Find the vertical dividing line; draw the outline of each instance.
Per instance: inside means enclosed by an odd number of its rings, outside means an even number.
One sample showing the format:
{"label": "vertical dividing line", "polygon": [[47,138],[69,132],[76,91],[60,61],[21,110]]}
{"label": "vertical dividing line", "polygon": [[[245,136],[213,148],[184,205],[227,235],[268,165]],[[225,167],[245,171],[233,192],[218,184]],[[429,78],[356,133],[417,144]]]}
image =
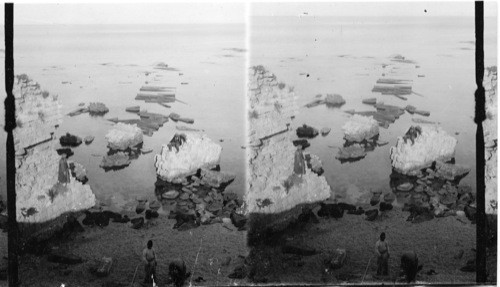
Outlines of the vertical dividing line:
{"label": "vertical dividing line", "polygon": [[477,125],[476,140],[476,168],[477,172],[476,181],[476,206],[477,210],[476,217],[476,283],[482,283],[486,282],[486,255],[487,235],[485,209],[485,174],[484,170],[485,166],[484,136],[482,123],[485,119],[485,93],[483,85],[484,67],[484,52],[483,48],[484,34],[484,2],[480,1],[475,1],[475,26],[476,48],[475,52],[476,80],[477,89],[475,92],[475,121]]}
{"label": "vertical dividing line", "polygon": [[9,286],[18,286],[18,227],[16,219],[16,202],[15,179],[16,174],[15,165],[15,152],[13,136],[13,131],[16,127],[15,114],[15,100],[12,91],[14,80],[13,36],[13,3],[4,3],[4,10],[5,60],[5,87],[7,96],[5,100],[5,124],[4,128],[7,133],[6,152],[7,184],[8,240],[8,278]]}

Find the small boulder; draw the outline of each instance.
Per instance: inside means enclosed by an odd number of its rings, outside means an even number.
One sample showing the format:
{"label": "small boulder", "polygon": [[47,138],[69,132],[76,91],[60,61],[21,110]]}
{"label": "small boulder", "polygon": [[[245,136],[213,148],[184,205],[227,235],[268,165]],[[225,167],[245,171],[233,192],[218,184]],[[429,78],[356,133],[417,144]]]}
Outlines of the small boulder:
{"label": "small boulder", "polygon": [[343,217],[344,210],[338,205],[340,204],[332,203],[334,204],[329,203],[325,203],[323,202],[322,201],[320,210],[317,212],[318,216],[322,217],[326,217],[341,218]]}
{"label": "small boulder", "polygon": [[162,198],[166,199],[170,199],[171,200],[177,198],[179,196],[179,192],[175,190],[171,190],[169,191],[168,191],[162,194]]}
{"label": "small boulder", "polygon": [[94,138],[94,136],[86,136],[84,139],[85,144],[89,145],[90,144],[93,142]]}
{"label": "small boulder", "polygon": [[74,147],[78,146],[82,143],[82,139],[80,137],[66,133],[66,135],[60,137],[60,142],[61,146],[70,146]]}
{"label": "small boulder", "polygon": [[138,113],[139,113],[140,109],[140,106],[130,106],[132,107],[127,107],[126,110],[127,112]]}
{"label": "small boulder", "polygon": [[339,150],[336,156],[335,157],[343,163],[343,162],[356,161],[361,159],[365,157],[367,154],[364,147],[359,144],[354,144],[347,147],[339,148]]}
{"label": "small boulder", "polygon": [[375,105],[377,101],[376,102],[376,98],[365,98],[367,99],[363,99],[362,102],[363,104],[374,105]]}
{"label": "small boulder", "polygon": [[104,156],[100,164],[100,167],[104,168],[105,170],[110,169],[116,169],[128,166],[131,162],[129,158],[129,155],[123,152],[119,152],[114,154]]}
{"label": "small boulder", "polygon": [[153,200],[150,204],[149,202],[149,207],[151,210],[155,210],[156,211],[160,208],[161,208],[162,205],[160,204],[162,203],[157,200]]}
{"label": "small boulder", "polygon": [[131,219],[132,226],[130,226],[134,229],[138,229],[141,228],[144,224],[144,218],[142,217],[137,217],[139,218],[135,218]]}
{"label": "small boulder", "polygon": [[310,126],[304,124],[302,127],[298,127],[296,131],[298,137],[301,138],[313,138],[315,137],[319,134],[318,130]]}
{"label": "small boulder", "polygon": [[325,127],[321,129],[321,135],[324,136],[328,135],[330,133],[331,129],[332,128],[326,127]]}
{"label": "small boulder", "polygon": [[136,213],[139,214],[143,212],[144,212],[144,211],[146,208],[145,202],[139,202],[137,206],[136,207]]}
{"label": "small boulder", "polygon": [[67,158],[68,158],[73,155],[74,155],[74,153],[71,148],[61,148],[56,150],[59,155],[66,154]]}
{"label": "small boulder", "polygon": [[466,216],[470,221],[475,222],[476,220],[476,208],[469,205],[467,205],[466,207],[465,205],[464,211]]}
{"label": "small boulder", "polygon": [[243,215],[237,214],[239,213],[232,212],[230,216],[231,221],[235,227],[240,228],[241,228],[245,227],[247,220],[247,218]]}
{"label": "small boulder", "polygon": [[405,108],[406,111],[411,114],[414,114],[417,109],[415,109],[417,108],[411,105],[407,105]]}
{"label": "small boulder", "polygon": [[384,202],[389,203],[391,203],[396,199],[396,195],[394,193],[390,192],[391,193],[386,193],[384,196]]}
{"label": "small boulder", "polygon": [[300,146],[298,145],[302,146],[302,149],[305,149],[310,146],[310,144],[307,139],[298,139],[300,140],[296,140],[292,141],[293,145],[296,146]]}
{"label": "small boulder", "polygon": [[380,201],[381,192],[374,192],[370,200],[370,205],[373,206],[377,205]]}
{"label": "small boulder", "polygon": [[379,209],[381,212],[386,211],[392,210],[393,209],[393,205],[391,203],[381,202],[380,201]]}
{"label": "small boulder", "polygon": [[159,216],[159,215],[157,210],[153,210],[147,209],[149,210],[146,210],[145,214],[145,218],[149,220],[149,219],[154,218],[158,218]]}
{"label": "small boulder", "polygon": [[337,94],[327,94],[325,101],[326,105],[335,107],[339,107],[345,104],[346,102],[344,98],[341,95]]}
{"label": "small boulder", "polygon": [[365,215],[366,215],[365,219],[369,221],[374,221],[378,216],[378,210],[376,209],[372,209],[374,210],[369,210],[365,211]]}
{"label": "small boulder", "polygon": [[89,113],[92,115],[103,115],[108,112],[109,112],[109,110],[103,103],[97,102],[91,102],[89,105],[88,110],[89,108]]}
{"label": "small boulder", "polygon": [[396,189],[399,191],[406,192],[407,192],[413,189],[413,184],[409,182],[408,182],[398,185]]}

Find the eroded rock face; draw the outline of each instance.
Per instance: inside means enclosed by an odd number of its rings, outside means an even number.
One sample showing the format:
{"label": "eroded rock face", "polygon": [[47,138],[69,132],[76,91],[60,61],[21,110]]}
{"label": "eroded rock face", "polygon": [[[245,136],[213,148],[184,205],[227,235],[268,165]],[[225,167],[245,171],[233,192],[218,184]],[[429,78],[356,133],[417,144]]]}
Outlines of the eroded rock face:
{"label": "eroded rock face", "polygon": [[108,147],[114,150],[125,150],[132,147],[139,145],[143,142],[143,135],[141,129],[136,126],[138,125],[131,125],[118,122],[113,128],[113,129],[108,132],[105,137],[108,143]]}
{"label": "eroded rock face", "polygon": [[439,160],[445,162],[453,158],[457,141],[456,139],[449,135],[442,129],[440,127],[434,126],[422,125],[424,126],[413,128],[416,129],[420,128],[421,132],[414,138],[410,139],[403,139],[403,137],[399,137],[395,147],[391,147],[390,151],[391,163],[395,170],[400,173],[410,175],[416,175],[423,168],[431,166],[433,162]]}
{"label": "eroded rock face", "polygon": [[344,132],[344,137],[347,141],[352,142],[361,142],[370,139],[379,134],[379,129],[378,122],[371,117],[367,117],[355,114],[351,118],[342,128]]}
{"label": "eroded rock face", "polygon": [[25,148],[39,144],[51,140],[56,129],[56,125],[62,124],[62,115],[60,111],[61,106],[57,100],[57,96],[42,91],[38,83],[23,76],[17,76],[14,80],[13,93],[16,103],[16,119],[17,127],[13,132],[16,154],[24,154]]}
{"label": "eroded rock face", "polygon": [[16,192],[17,196],[16,207],[16,217],[18,222],[27,222],[32,223],[43,222],[53,219],[66,212],[82,210],[95,205],[95,197],[89,185],[83,184],[70,175],[70,182],[65,186],[58,182],[59,161],[60,157],[56,151],[57,141],[51,137],[56,128],[60,124],[62,116],[57,98],[42,90],[38,84],[23,75],[15,78],[13,92],[16,99],[16,119],[18,126],[14,131],[14,139],[16,147]]}
{"label": "eroded rock face", "polygon": [[498,137],[497,133],[498,113],[497,108],[498,104],[497,97],[497,67],[495,66],[486,69],[483,82],[483,85],[485,89],[486,102],[485,106],[487,119],[483,122],[485,141],[485,158],[486,162],[485,167],[485,183],[486,187],[485,192],[485,200],[486,206],[485,210],[487,214],[497,214],[497,208],[498,204],[497,199],[497,145]]}
{"label": "eroded rock face", "polygon": [[198,169],[203,168],[211,169],[219,164],[222,148],[221,146],[217,144],[205,135],[201,135],[196,133],[185,133],[185,140],[180,146],[163,145],[160,154],[155,155],[155,165],[157,174],[161,179],[169,182],[194,174]]}
{"label": "eroded rock face", "polygon": [[279,89],[275,74],[266,71],[261,65],[250,69],[249,93],[251,94],[249,101],[249,121],[250,131],[249,135],[250,143],[259,143],[260,139],[274,135],[288,130],[288,126],[291,122],[291,117],[295,115],[298,111],[298,106],[296,103],[297,96],[288,88]]}
{"label": "eroded rock face", "polygon": [[[289,127],[297,110],[296,97],[292,89],[280,89],[276,77],[261,66],[250,68],[249,82],[249,94],[250,109],[249,134],[253,149],[249,149],[249,166],[248,187],[245,199],[247,213],[274,214],[288,211],[301,204],[322,201],[330,196],[330,188],[325,178],[316,174],[306,167],[305,173],[295,174],[294,169],[297,149],[293,144],[291,138],[293,132]],[[254,225],[253,229],[262,227]]]}

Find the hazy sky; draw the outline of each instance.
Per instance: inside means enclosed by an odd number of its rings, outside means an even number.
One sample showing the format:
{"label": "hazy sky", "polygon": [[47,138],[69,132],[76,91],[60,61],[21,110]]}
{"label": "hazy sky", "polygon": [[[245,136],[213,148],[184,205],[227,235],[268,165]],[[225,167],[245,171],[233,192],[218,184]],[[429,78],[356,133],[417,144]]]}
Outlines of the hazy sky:
{"label": "hazy sky", "polygon": [[[14,4],[14,18],[15,24],[146,24],[169,23],[245,23],[246,8],[245,0],[228,2],[212,2],[205,1],[200,3],[190,2],[151,3],[147,4],[131,3],[102,4],[96,3],[74,4],[69,3],[59,4]],[[304,11],[310,16],[470,16],[474,16],[474,1],[460,2],[450,1],[444,2],[394,2],[380,1],[358,2],[332,2],[324,1],[312,3],[302,2],[287,2],[281,3],[276,1],[263,3],[254,1],[249,4],[252,16],[295,16],[304,15]],[[490,1],[485,3],[485,16],[497,16],[497,6],[496,1]],[[0,9],[3,13],[3,4]]]}
{"label": "hazy sky", "polygon": [[[259,16],[285,16],[292,15],[296,16],[300,15],[317,16],[467,16],[474,17],[474,1],[460,2],[453,1],[441,2],[420,2],[414,1],[410,2],[406,1],[395,2],[381,1],[357,2],[338,2],[332,1],[333,3],[324,2],[318,3],[299,3],[299,2],[283,4],[281,3],[255,3],[251,5],[252,15]],[[496,1],[485,4],[485,15],[489,15],[493,16],[497,14],[496,10]]]}
{"label": "hazy sky", "polygon": [[169,23],[245,23],[245,3],[229,2],[210,3],[206,2],[200,3],[190,3],[152,3],[148,4],[130,3],[118,3],[114,4],[108,3],[100,4],[96,3],[76,4],[16,4],[14,7],[14,20],[15,24],[146,24]]}

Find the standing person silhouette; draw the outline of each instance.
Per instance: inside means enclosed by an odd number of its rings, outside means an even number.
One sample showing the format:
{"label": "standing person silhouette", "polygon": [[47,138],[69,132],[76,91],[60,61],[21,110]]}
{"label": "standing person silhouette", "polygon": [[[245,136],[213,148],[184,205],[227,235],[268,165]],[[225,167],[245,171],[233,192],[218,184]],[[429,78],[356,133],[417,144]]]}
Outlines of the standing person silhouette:
{"label": "standing person silhouette", "polygon": [[156,268],[157,262],[157,258],[155,249],[153,249],[153,243],[150,239],[147,243],[147,248],[144,249],[142,258],[145,264],[145,275],[144,282],[145,284],[152,283],[152,279],[153,277],[155,283],[157,283]]}
{"label": "standing person silhouette", "polygon": [[70,179],[69,168],[67,160],[67,154],[65,153],[63,153],[59,162],[58,181],[65,186],[70,182]]}
{"label": "standing person silhouette", "polygon": [[385,239],[386,237],[385,232],[381,232],[379,240],[376,243],[375,250],[378,256],[377,264],[378,266],[377,271],[377,275],[388,275],[388,269],[389,251],[389,247],[388,243]]}

